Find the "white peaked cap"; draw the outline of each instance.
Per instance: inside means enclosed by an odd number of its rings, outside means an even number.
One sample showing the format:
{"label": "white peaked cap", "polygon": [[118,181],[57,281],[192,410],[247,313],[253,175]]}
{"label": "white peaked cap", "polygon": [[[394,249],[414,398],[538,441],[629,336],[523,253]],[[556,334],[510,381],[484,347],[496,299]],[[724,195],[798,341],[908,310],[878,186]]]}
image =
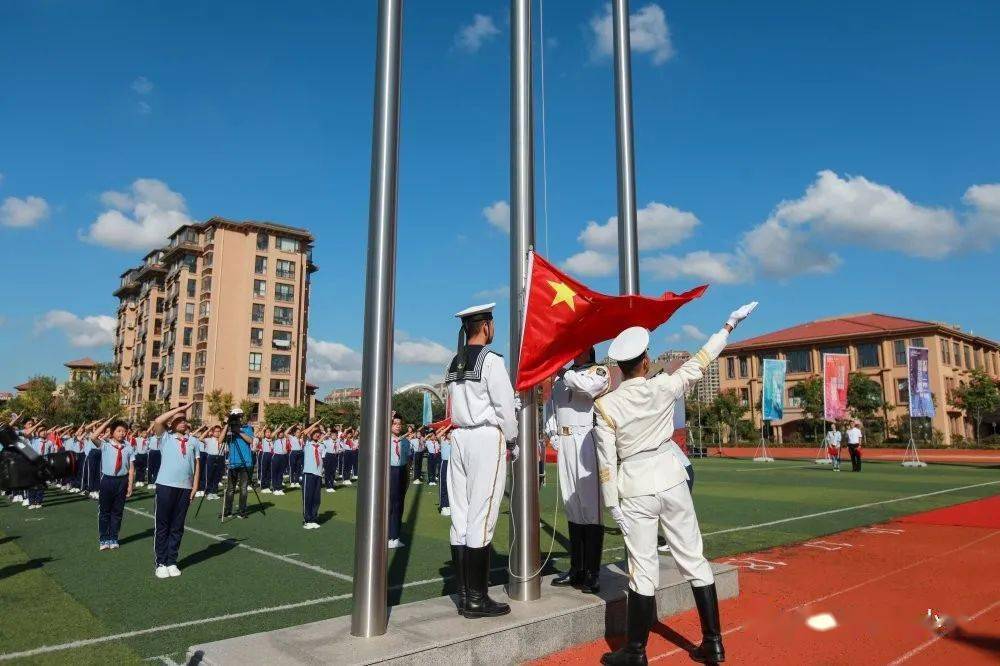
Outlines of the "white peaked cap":
{"label": "white peaked cap", "polygon": [[648,350],[650,338],[650,333],[646,328],[639,326],[634,326],[624,330],[614,339],[609,348],[608,355],[612,360],[619,362],[629,361],[638,357]]}
{"label": "white peaked cap", "polygon": [[243,415],[243,411],[241,408],[237,407],[232,409],[231,408],[230,415]]}
{"label": "white peaked cap", "polygon": [[491,315],[496,303],[490,303],[472,306],[455,314],[456,318],[464,319],[476,315],[484,315],[488,314]]}

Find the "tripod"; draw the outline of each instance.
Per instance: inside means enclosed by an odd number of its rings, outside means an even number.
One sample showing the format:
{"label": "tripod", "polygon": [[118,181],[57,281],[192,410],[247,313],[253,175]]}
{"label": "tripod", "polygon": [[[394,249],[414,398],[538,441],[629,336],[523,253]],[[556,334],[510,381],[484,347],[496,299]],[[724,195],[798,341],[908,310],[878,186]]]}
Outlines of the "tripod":
{"label": "tripod", "polygon": [[[262,514],[266,517],[264,505],[253,483],[253,471],[254,465],[252,460],[248,461],[242,447],[236,446],[235,450],[240,460],[240,469],[245,469],[247,473],[247,483],[253,493]],[[233,421],[228,421],[226,428],[226,432],[223,437],[223,445],[220,450],[224,461],[228,459],[230,445],[235,439],[240,437],[239,431],[235,429]],[[227,472],[226,484],[227,488],[224,498],[228,494],[232,480]],[[196,510],[195,517],[197,517],[205,498],[203,494]],[[224,521],[225,515],[225,499],[223,499],[223,508],[220,514],[220,522]],[[235,497],[235,489],[233,489]]]}

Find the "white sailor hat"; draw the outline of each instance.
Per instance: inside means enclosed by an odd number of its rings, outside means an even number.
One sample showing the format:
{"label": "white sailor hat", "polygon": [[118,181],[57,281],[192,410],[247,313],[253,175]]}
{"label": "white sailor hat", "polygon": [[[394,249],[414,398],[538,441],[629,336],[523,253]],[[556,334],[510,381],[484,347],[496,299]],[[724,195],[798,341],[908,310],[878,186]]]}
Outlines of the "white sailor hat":
{"label": "white sailor hat", "polygon": [[648,350],[650,338],[650,333],[646,328],[639,326],[633,326],[622,331],[611,344],[608,351],[609,358],[618,362],[630,361],[640,356]]}
{"label": "white sailor hat", "polygon": [[230,410],[229,415],[232,416],[238,415],[242,416],[244,413],[242,409],[238,407],[237,407]]}
{"label": "white sailor hat", "polygon": [[493,310],[496,304],[495,302],[473,306],[459,312],[455,316],[464,322],[487,321],[493,319]]}

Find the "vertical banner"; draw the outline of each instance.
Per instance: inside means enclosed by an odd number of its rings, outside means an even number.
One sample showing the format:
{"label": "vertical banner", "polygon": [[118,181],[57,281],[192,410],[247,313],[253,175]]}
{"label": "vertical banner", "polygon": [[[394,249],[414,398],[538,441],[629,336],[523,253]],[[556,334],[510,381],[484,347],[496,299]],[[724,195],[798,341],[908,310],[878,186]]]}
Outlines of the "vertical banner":
{"label": "vertical banner", "polygon": [[433,422],[433,418],[431,396],[429,392],[423,391],[423,406],[422,425],[428,425]]}
{"label": "vertical banner", "polygon": [[824,418],[830,421],[841,420],[847,418],[847,400],[848,378],[850,367],[849,354],[823,354],[823,361]]}
{"label": "vertical banner", "polygon": [[775,421],[783,418],[786,373],[787,361],[774,359],[763,359],[763,384],[762,407],[762,417],[764,421]]}
{"label": "vertical banner", "polygon": [[929,352],[928,348],[912,347],[907,348],[908,367],[909,413],[911,417],[935,417],[935,412],[929,378]]}

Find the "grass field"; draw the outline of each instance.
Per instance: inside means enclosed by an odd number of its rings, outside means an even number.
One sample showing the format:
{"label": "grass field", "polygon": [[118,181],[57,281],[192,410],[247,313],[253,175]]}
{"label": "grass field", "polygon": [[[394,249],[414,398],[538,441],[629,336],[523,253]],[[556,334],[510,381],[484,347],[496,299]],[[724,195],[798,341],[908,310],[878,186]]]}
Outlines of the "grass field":
{"label": "grass field", "polygon": [[[140,491],[128,502],[119,551],[97,552],[97,503],[73,495],[49,492],[42,511],[28,511],[0,500],[0,645],[0,659],[32,663],[129,663],[162,656],[180,663],[189,645],[350,613],[356,487],[322,495],[321,530],[302,530],[299,493],[291,490],[285,497],[264,496],[266,516],[256,510],[249,520],[218,523],[219,502],[206,502],[197,518],[190,512],[179,564],[185,573],[179,578],[158,581],[152,574],[152,495]],[[695,497],[708,554],[712,558],[799,541],[903,515],[1000,493],[1000,468],[932,464],[924,469],[905,469],[893,463],[866,463],[861,475],[793,461],[764,464],[742,460],[710,459],[696,461]],[[390,554],[390,603],[396,605],[449,592],[448,519],[437,514],[437,487],[413,486],[407,496],[402,539],[408,546]],[[542,491],[543,551],[548,551],[556,492],[554,467],[549,465],[549,483]],[[607,529],[605,561],[621,558],[623,541],[616,530]],[[560,511],[553,556],[565,556],[565,520]],[[502,515],[494,544],[505,553],[508,521]],[[498,553],[493,566],[504,567],[505,559]],[[493,582],[502,582],[505,573],[498,569]]]}

